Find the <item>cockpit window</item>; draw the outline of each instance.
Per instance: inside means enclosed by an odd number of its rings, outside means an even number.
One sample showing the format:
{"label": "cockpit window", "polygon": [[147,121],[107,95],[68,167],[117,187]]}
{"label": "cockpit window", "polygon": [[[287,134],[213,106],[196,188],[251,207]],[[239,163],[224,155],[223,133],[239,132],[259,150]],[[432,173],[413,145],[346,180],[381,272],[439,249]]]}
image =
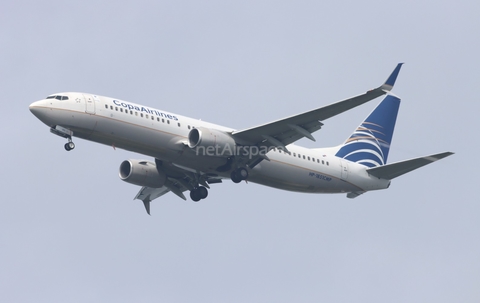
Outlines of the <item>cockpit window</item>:
{"label": "cockpit window", "polygon": [[68,96],[54,95],[53,96],[49,96],[45,99],[52,99],[63,100],[67,100],[69,99]]}

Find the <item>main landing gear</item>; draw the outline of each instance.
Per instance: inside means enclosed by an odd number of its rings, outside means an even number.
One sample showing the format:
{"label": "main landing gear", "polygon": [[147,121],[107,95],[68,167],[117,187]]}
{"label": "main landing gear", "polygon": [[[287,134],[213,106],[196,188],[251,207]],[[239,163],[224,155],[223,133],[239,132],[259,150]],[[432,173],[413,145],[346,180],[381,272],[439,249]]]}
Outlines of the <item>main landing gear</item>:
{"label": "main landing gear", "polygon": [[246,168],[242,167],[241,167],[231,172],[231,180],[235,183],[239,183],[242,181],[247,179],[249,174]]}
{"label": "main landing gear", "polygon": [[200,186],[190,191],[190,198],[195,202],[197,202],[201,200],[201,199],[205,199],[208,195],[208,191],[206,187],[202,186]]}

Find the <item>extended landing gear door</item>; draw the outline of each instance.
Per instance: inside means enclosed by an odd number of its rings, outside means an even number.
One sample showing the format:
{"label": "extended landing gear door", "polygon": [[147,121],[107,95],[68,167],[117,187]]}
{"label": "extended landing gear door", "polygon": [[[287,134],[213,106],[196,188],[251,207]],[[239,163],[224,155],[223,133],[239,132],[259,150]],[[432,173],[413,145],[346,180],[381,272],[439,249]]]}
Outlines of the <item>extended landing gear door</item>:
{"label": "extended landing gear door", "polygon": [[95,97],[98,99],[98,97],[94,96],[87,94],[82,94],[84,95],[85,103],[85,109],[86,113],[91,114],[95,114]]}

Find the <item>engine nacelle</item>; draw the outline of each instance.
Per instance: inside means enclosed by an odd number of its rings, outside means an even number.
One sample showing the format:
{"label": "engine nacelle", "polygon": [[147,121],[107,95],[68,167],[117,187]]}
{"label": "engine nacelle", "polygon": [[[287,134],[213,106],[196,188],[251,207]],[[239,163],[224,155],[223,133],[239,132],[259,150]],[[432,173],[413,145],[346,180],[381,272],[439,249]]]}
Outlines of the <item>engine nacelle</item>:
{"label": "engine nacelle", "polygon": [[158,188],[163,186],[166,180],[166,174],[157,170],[155,163],[149,161],[141,160],[126,160],[121,163],[119,171],[119,177],[124,181],[132,184],[154,188]]}
{"label": "engine nacelle", "polygon": [[214,129],[210,129],[202,127],[198,127],[191,130],[188,135],[188,144],[190,148],[196,149],[197,153],[201,155],[227,157],[235,154],[236,143],[234,139],[228,134],[222,131]]}

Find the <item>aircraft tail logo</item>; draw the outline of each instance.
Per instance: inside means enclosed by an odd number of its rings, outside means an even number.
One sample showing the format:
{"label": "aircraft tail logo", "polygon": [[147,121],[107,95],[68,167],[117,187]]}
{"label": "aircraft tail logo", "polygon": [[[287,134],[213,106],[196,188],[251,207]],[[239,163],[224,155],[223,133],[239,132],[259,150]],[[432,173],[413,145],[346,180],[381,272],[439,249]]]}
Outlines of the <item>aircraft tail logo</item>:
{"label": "aircraft tail logo", "polygon": [[370,167],[386,165],[400,103],[400,98],[392,95],[387,95],[384,99],[344,143],[337,152],[335,156]]}

